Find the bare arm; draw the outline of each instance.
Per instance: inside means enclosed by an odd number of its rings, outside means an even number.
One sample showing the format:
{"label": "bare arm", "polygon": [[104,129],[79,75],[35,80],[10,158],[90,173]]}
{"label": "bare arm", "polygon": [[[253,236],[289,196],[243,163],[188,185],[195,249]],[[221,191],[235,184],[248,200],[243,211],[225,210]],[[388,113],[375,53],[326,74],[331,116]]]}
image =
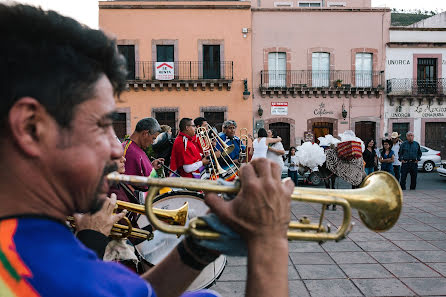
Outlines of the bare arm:
{"label": "bare arm", "polygon": [[280,137],[274,138],[268,138],[270,137],[266,138],[266,142],[267,146],[269,144],[280,142],[282,139]]}

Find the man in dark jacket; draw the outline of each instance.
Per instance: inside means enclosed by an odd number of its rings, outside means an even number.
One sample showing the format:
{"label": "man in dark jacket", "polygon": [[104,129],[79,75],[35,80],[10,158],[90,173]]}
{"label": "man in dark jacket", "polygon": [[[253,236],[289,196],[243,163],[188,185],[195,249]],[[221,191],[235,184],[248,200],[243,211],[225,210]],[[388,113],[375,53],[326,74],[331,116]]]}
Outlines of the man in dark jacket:
{"label": "man in dark jacket", "polygon": [[398,157],[402,164],[401,167],[401,178],[400,183],[402,190],[406,190],[406,182],[407,174],[410,173],[411,179],[410,190],[416,190],[416,184],[418,165],[422,154],[420,146],[418,142],[414,141],[414,133],[410,131],[406,133],[406,138],[407,140],[402,143],[400,147]]}

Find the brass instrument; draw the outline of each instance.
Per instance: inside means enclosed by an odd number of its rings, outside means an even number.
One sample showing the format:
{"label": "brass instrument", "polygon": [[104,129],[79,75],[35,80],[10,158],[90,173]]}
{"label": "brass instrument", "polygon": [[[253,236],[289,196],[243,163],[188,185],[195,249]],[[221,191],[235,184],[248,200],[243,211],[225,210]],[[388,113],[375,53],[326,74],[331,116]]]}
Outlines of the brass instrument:
{"label": "brass instrument", "polygon": [[[322,226],[323,210],[318,224],[311,224],[307,221],[297,222],[290,222],[287,235],[289,240],[322,241],[334,240],[338,241],[344,238],[351,228],[351,208],[357,208],[361,221],[370,229],[377,232],[382,232],[390,229],[397,221],[401,212],[403,197],[399,184],[391,174],[379,170],[367,176],[359,188],[352,190],[332,190],[296,187],[291,197],[295,201],[315,203],[321,203],[324,210],[326,204],[335,204],[343,207],[343,222],[336,233],[331,234]],[[165,232],[179,235],[188,234],[201,239],[218,239],[220,235],[214,231],[210,230],[202,219],[196,218],[192,219],[188,226],[170,226],[157,219],[152,207],[153,200],[161,187],[185,188],[191,190],[234,194],[240,191],[240,182],[222,184],[217,181],[172,178],[158,179],[137,176],[121,175],[115,172],[106,176],[108,180],[114,182],[124,182],[139,185],[149,185],[150,189],[146,198],[146,214],[149,220],[156,229]]]}
{"label": "brass instrument", "polygon": [[[149,231],[133,227],[130,221],[127,217],[122,218],[126,221],[127,225],[123,225],[118,223],[114,224],[111,230],[110,236],[117,238],[125,238],[130,237],[134,238],[150,240],[153,238],[153,234]],[[153,211],[154,215],[166,224],[175,225],[179,225],[184,226],[186,223],[188,212],[188,201],[183,206],[177,209],[173,210],[158,209],[154,208]],[[136,204],[118,200],[116,203],[116,209],[123,209],[140,214],[145,214],[145,205]],[[74,221],[73,217],[69,216],[66,220],[70,223],[72,227],[75,227]]]}
{"label": "brass instrument", "polygon": [[226,171],[221,167],[215,154],[215,152],[212,144],[212,140],[209,138],[208,131],[205,127],[199,127],[196,132],[201,146],[204,154],[209,156],[212,169],[214,174],[218,176],[225,173]]}
{"label": "brass instrument", "polygon": [[[240,144],[239,161],[241,164],[244,160],[245,163],[248,163],[248,148],[249,142],[248,129],[246,128],[241,128],[240,131]],[[245,146],[245,149],[243,149],[243,146]]]}

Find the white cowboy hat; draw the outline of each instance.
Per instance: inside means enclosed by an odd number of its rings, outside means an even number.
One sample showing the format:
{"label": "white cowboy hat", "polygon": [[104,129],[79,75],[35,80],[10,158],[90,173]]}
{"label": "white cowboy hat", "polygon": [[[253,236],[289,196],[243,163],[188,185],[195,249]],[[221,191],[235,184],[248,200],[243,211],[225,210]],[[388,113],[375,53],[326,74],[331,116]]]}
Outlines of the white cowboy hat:
{"label": "white cowboy hat", "polygon": [[398,132],[392,132],[391,137],[392,138],[398,138],[402,135],[398,134]]}

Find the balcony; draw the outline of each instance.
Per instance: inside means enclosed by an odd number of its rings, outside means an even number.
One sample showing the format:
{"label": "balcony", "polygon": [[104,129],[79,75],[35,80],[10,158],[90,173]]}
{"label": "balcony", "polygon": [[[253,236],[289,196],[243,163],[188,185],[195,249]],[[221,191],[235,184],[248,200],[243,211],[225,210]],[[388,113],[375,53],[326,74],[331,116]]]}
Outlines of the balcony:
{"label": "balcony", "polygon": [[303,98],[304,96],[311,97],[313,96],[318,97],[339,97],[344,96],[349,97],[366,96],[370,97],[375,96],[378,98],[383,92],[384,72],[336,70],[332,71],[317,71],[299,70],[277,71],[270,71],[264,70],[260,72],[261,78],[260,90],[262,97],[268,95],[271,97],[276,96],[281,97],[282,95],[295,97],[299,96]]}
{"label": "balcony", "polygon": [[174,62],[174,74],[173,79],[167,80],[156,79],[156,62],[152,61],[139,61],[133,65],[129,65],[129,73],[127,79],[128,88],[133,87],[136,91],[140,86],[144,91],[148,88],[155,90],[157,87],[161,90],[168,89],[169,91],[175,88],[179,91],[183,85],[185,90],[201,88],[204,91],[207,87],[212,90],[217,87],[220,91],[225,87],[230,91],[233,78],[233,61],[217,62],[189,61],[178,61]]}
{"label": "balcony", "polygon": [[433,99],[437,99],[440,105],[446,96],[446,78],[423,80],[412,79],[406,78],[408,79],[393,79],[387,80],[387,95],[391,101],[391,105],[393,105],[393,100],[396,99],[400,100],[407,99],[412,106],[413,99],[418,99],[421,103],[424,97],[431,103]]}

